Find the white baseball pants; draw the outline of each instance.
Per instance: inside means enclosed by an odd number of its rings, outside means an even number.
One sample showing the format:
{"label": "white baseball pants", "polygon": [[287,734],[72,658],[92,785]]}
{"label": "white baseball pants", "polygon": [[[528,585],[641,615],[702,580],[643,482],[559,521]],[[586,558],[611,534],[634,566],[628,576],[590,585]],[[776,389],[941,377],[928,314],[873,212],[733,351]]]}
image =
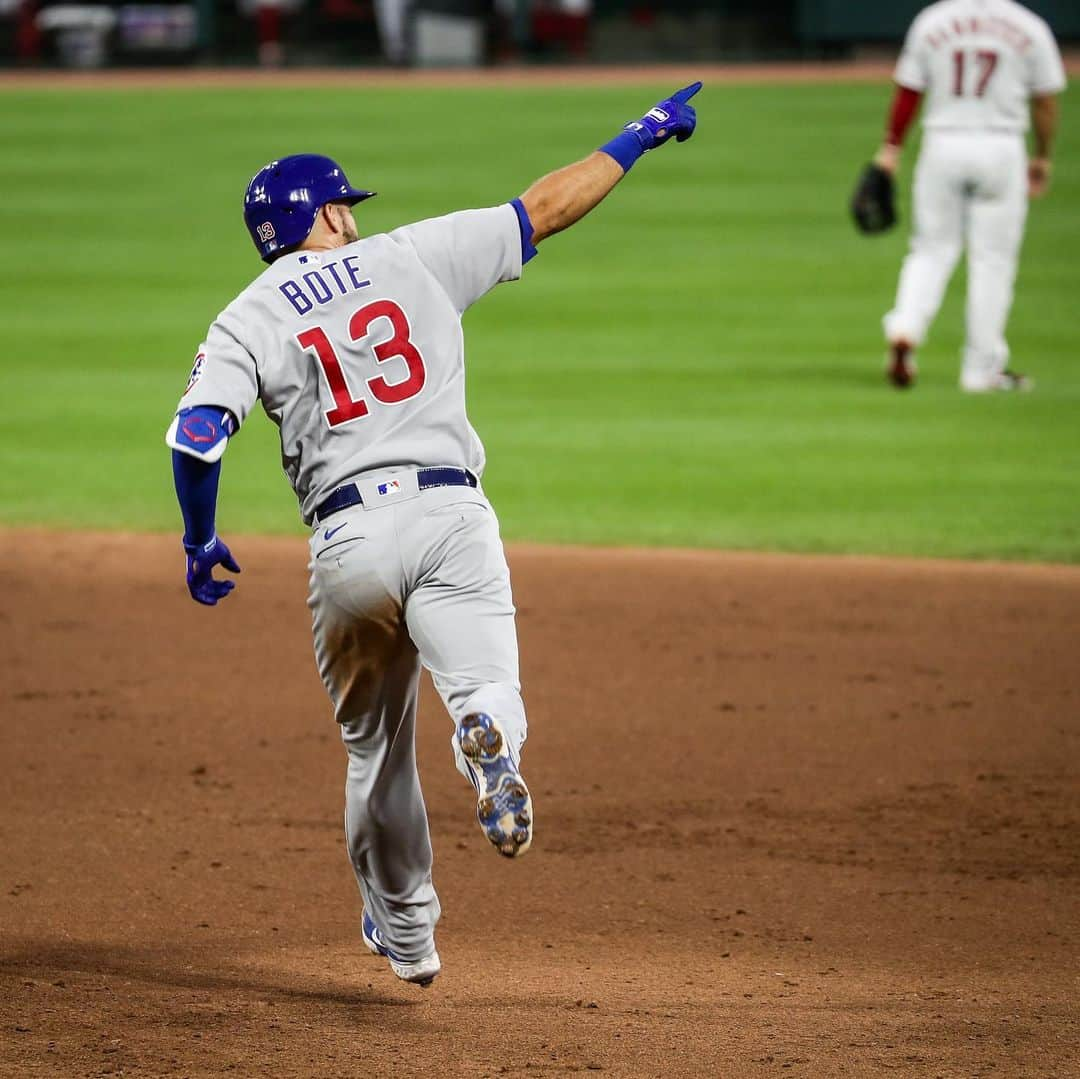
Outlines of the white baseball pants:
{"label": "white baseball pants", "polygon": [[960,382],[964,389],[976,391],[991,388],[1008,363],[1009,350],[1005,335],[1028,207],[1027,160],[1024,138],[1019,134],[959,131],[927,131],[916,170],[913,193],[913,229],[909,253],[904,262],[894,308],[884,318],[885,335],[890,342],[904,340],[915,346],[922,344],[941,305],[950,277],[966,245],[968,256],[966,338]]}
{"label": "white baseball pants", "polygon": [[[498,718],[516,760],[526,737],[526,717],[520,693],[515,616],[508,571],[494,511],[481,491],[466,487],[417,488],[415,472],[394,472],[401,493],[379,496],[378,484],[389,476],[370,476],[358,482],[365,505],[335,513],[315,527],[311,541],[310,592],[316,663],[334,707],[348,756],[345,825],[348,851],[364,903],[395,954],[409,962],[430,954],[440,907],[432,881],[432,853],[427,816],[416,766],[414,736],[421,665],[427,668],[455,724],[477,710]],[[458,769],[469,776],[455,739],[451,738]]]}

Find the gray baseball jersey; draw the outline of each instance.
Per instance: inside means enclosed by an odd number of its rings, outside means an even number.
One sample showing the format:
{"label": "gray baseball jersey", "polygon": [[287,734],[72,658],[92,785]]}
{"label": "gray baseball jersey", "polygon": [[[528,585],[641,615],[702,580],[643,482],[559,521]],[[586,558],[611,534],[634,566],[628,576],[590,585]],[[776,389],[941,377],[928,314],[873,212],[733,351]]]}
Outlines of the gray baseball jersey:
{"label": "gray baseball jersey", "polygon": [[[429,828],[415,760],[414,731],[421,664],[428,668],[455,724],[478,712],[497,719],[515,762],[526,738],[527,722],[520,690],[514,604],[496,517],[482,490],[464,485],[420,489],[418,469],[430,465],[483,469],[484,451],[466,416],[462,312],[497,283],[521,276],[522,229],[513,205],[457,213],[363,239],[330,252],[294,252],[275,261],[213,322],[180,405],[227,407],[242,424],[257,399],[280,430],[283,463],[307,520],[336,486],[355,481],[364,501],[330,515],[311,530],[309,598],[317,666],[334,708],[349,758],[346,786],[346,834],[349,853],[366,910],[400,961],[430,963],[440,906],[433,884]],[[459,771],[476,781],[455,737],[451,742]]]}
{"label": "gray baseball jersey", "polygon": [[519,221],[512,205],[454,213],[362,239],[331,252],[294,252],[275,261],[216,318],[201,348],[180,406],[214,405],[228,408],[242,424],[257,399],[280,430],[283,466],[298,496],[305,522],[311,523],[315,508],[334,488],[358,474],[383,469],[452,465],[482,473],[485,452],[466,415],[461,314],[496,284],[521,277],[522,249]]}

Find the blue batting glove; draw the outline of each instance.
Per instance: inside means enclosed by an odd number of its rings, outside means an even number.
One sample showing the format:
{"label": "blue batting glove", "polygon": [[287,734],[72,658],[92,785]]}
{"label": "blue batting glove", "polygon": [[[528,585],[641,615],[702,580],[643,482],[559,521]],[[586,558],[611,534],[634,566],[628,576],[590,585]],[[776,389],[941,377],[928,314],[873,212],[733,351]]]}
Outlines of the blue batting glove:
{"label": "blue batting glove", "polygon": [[215,534],[209,542],[203,545],[183,543],[187,557],[187,584],[192,598],[201,604],[213,606],[236,586],[232,580],[216,580],[212,575],[212,568],[219,564],[232,573],[240,573],[241,569],[224,543]]}
{"label": "blue batting glove", "polygon": [[674,136],[678,142],[684,142],[693,135],[697,121],[696,110],[687,102],[702,89],[702,83],[698,81],[677,92],[659,103],[638,121],[627,124],[625,130],[634,133],[641,143],[644,152],[660,146]]}

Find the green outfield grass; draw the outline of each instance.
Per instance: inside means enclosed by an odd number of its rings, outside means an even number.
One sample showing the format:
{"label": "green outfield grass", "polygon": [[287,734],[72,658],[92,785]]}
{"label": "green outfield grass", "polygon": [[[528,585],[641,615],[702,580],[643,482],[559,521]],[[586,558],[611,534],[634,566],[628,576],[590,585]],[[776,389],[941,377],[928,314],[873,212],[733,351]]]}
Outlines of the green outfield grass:
{"label": "green outfield grass", "polygon": [[[594,217],[546,244],[522,283],[501,288],[466,315],[471,417],[489,449],[486,481],[509,539],[1079,561],[1080,546],[1080,92],[1068,96],[1054,196],[1032,212],[1011,334],[1016,365],[1039,380],[1031,396],[970,398],[955,390],[962,325],[961,275],[921,361],[919,389],[900,395],[883,383],[880,317],[891,301],[906,235],[861,240],[845,218],[848,193],[881,128],[888,88],[836,86],[706,88],[697,99],[702,126],[693,142],[649,155]],[[240,222],[240,198],[250,174],[268,158],[306,149],[338,156],[355,182],[382,192],[358,212],[362,232],[380,231],[421,217],[510,199],[538,175],[582,155],[672,87],[646,83],[635,89],[10,92],[0,95],[3,338],[0,521],[79,527],[174,530],[178,521],[163,435],[206,325],[261,267]],[[280,470],[273,427],[260,415],[250,420],[227,454],[219,519],[222,532],[299,530],[295,503]]]}

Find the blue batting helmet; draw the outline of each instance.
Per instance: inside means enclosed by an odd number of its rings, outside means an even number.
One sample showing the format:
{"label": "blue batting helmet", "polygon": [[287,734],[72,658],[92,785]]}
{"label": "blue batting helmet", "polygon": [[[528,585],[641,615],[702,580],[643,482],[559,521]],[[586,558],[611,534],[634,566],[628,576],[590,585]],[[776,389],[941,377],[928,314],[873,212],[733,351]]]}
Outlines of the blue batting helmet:
{"label": "blue batting helmet", "polygon": [[244,200],[245,222],[262,259],[268,263],[305,240],[314,224],[320,208],[329,202],[342,201],[352,205],[374,196],[375,192],[352,188],[339,165],[329,157],[301,153],[270,162],[253,177],[248,186]]}

